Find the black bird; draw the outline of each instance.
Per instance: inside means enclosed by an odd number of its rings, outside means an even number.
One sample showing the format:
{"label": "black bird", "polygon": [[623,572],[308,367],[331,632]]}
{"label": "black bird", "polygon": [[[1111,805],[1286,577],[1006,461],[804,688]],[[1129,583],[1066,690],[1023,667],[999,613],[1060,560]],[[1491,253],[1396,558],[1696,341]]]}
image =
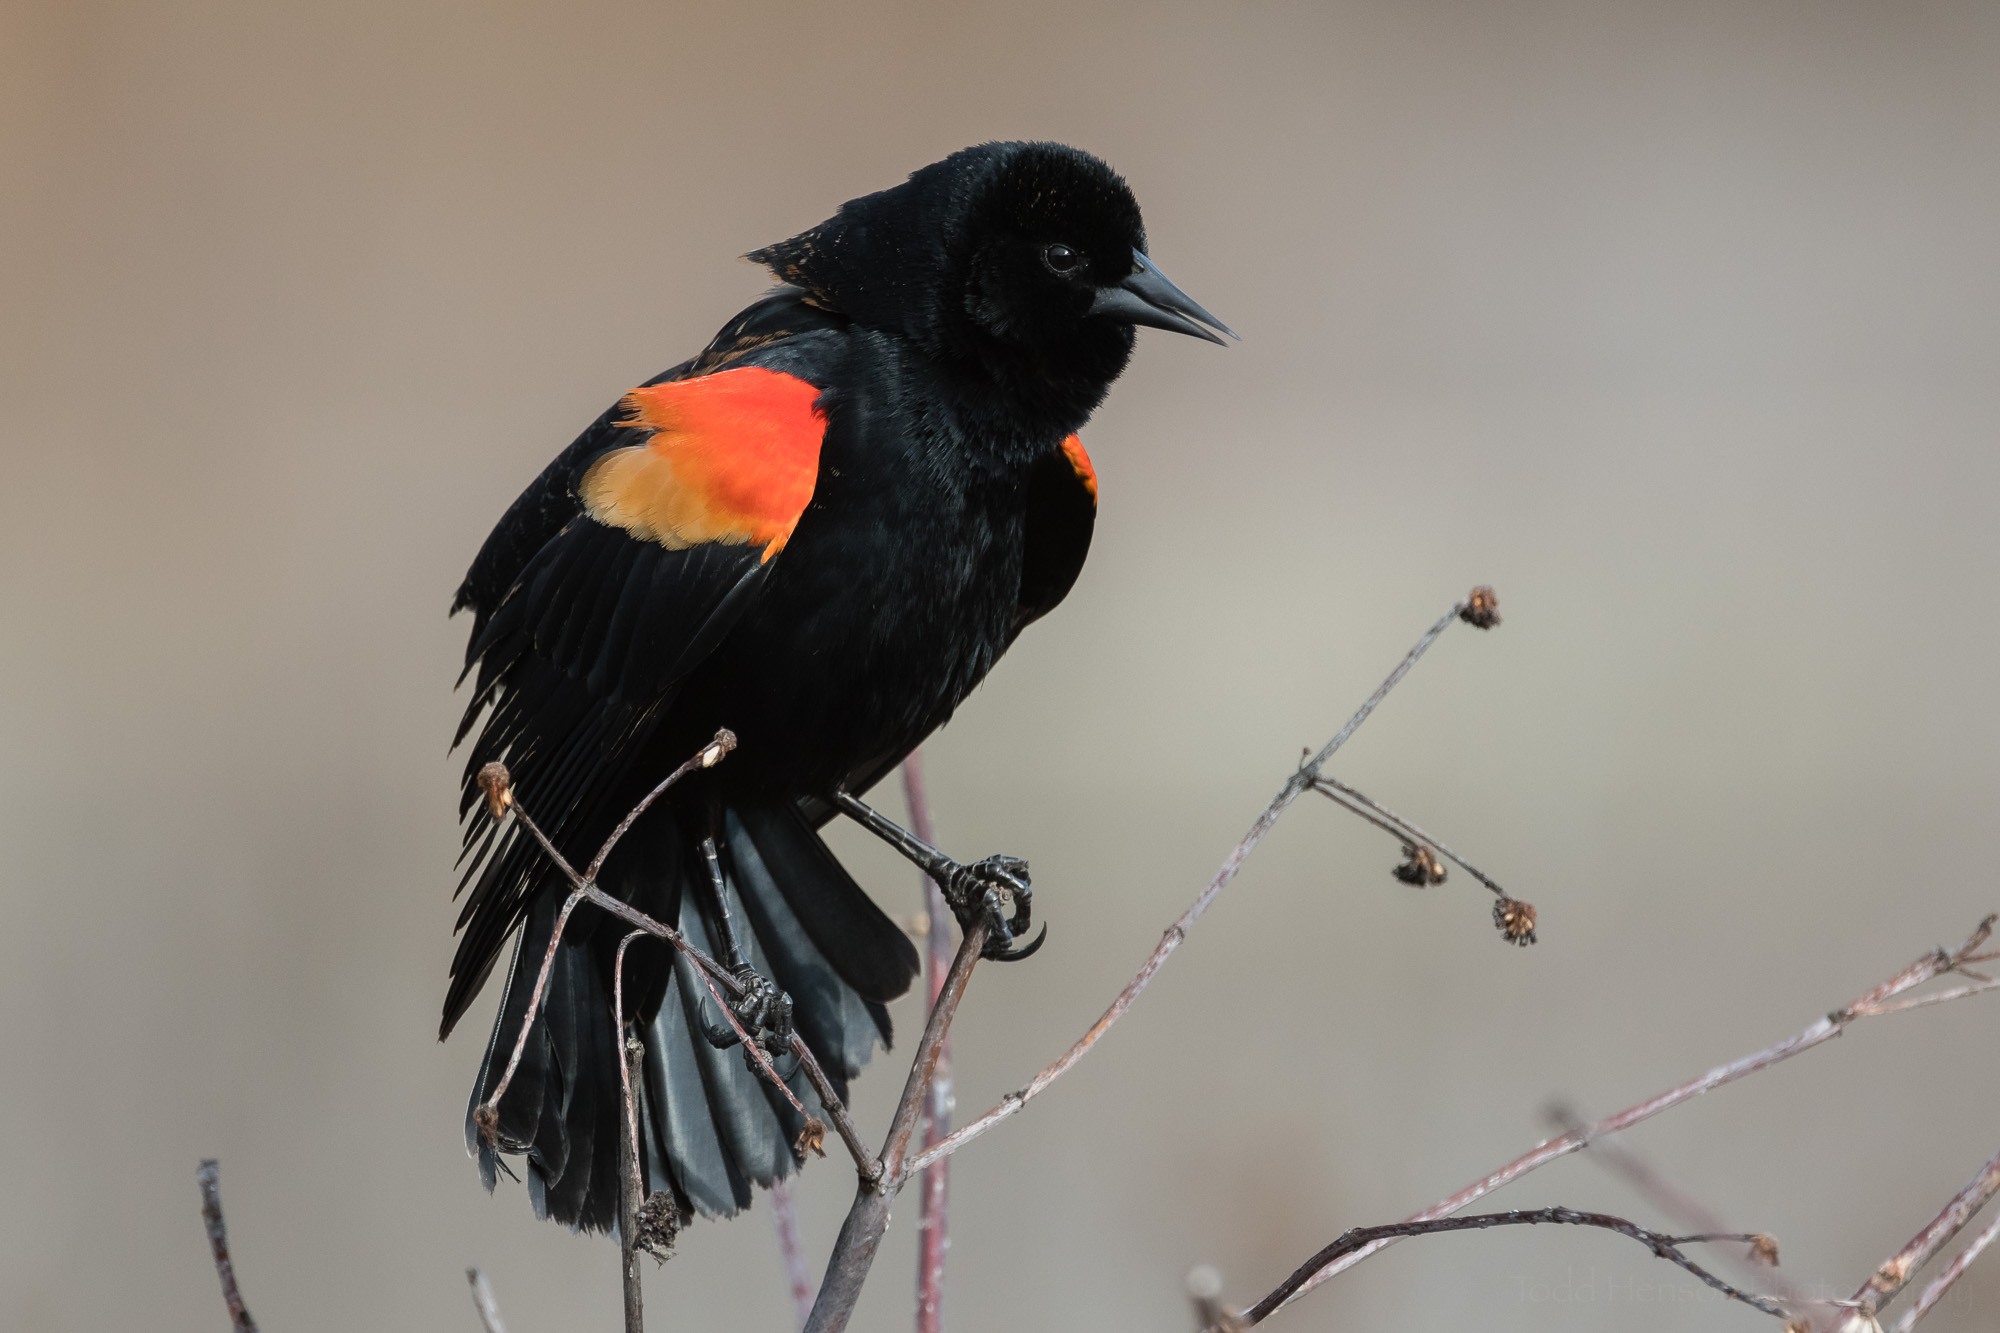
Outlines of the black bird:
{"label": "black bird", "polygon": [[[479,726],[463,787],[468,894],[440,1034],[449,1035],[514,935],[506,992],[470,1101],[478,1108],[500,1081],[567,886],[516,824],[493,818],[475,780],[490,760],[508,764],[519,801],[578,866],[646,792],[726,726],[740,739],[731,757],[679,785],[632,828],[601,873],[601,885],[737,969],[765,1001],[788,995],[793,1021],[841,1092],[891,1032],[885,1007],[918,973],[913,945],[843,870],[814,830],[842,809],[939,874],[962,920],[988,919],[991,949],[1003,955],[1029,917],[1026,863],[1002,856],[963,866],[921,846],[855,799],[946,720],[1028,624],[1060,603],[1078,576],[1094,527],[1096,476],[1075,435],[1129,360],[1139,324],[1208,338],[1221,326],[1149,261],[1139,207],[1126,183],[1095,156],[1058,144],[1009,142],[969,147],[751,257],[783,284],[731,320],[703,352],[621,398],[529,484],[484,543],[453,604],[473,615],[466,669],[476,684],[457,739]],[[682,1214],[729,1215],[794,1166],[799,1115],[719,1040],[721,1016],[687,963],[652,939],[633,946],[625,966],[626,1013],[644,1046],[644,1156],[650,1190],[670,1190]],[[617,1216],[620,1041],[611,1004],[611,963],[623,927],[585,906],[566,925],[540,1016],[486,1143],[468,1110],[467,1140],[491,1189],[504,1154],[523,1154],[536,1212],[579,1228],[609,1229]],[[795,1071],[786,1080],[817,1114],[811,1086]]]}

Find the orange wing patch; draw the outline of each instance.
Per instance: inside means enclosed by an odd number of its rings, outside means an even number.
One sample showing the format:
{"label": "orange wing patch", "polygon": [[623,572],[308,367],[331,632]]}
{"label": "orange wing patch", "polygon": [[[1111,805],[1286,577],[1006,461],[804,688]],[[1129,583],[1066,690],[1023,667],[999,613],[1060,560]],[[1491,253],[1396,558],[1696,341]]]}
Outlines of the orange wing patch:
{"label": "orange wing patch", "polygon": [[1094,468],[1077,435],[1072,433],[1063,440],[1061,448],[1080,481],[1088,492],[1094,505],[1097,501],[1098,487]]}
{"label": "orange wing patch", "polygon": [[764,561],[781,551],[814,493],[825,420],[812,408],[820,390],[799,378],[760,367],[745,367],[634,390],[622,401],[631,418],[624,424],[652,432],[646,443],[611,450],[586,471],[578,490],[588,513],[599,521],[675,550],[703,543],[762,544]]}

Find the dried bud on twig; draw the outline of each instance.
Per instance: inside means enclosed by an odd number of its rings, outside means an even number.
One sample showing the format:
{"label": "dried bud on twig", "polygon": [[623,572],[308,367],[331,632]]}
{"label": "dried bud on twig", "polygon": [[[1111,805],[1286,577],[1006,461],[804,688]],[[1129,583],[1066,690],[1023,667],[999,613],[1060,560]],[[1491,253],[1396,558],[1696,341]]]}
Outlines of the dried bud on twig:
{"label": "dried bud on twig", "polygon": [[823,1146],[827,1126],[820,1119],[813,1117],[808,1119],[799,1134],[793,1146],[794,1157],[803,1164],[808,1152],[823,1158],[825,1154]]}
{"label": "dried bud on twig", "polygon": [[683,1223],[683,1219],[671,1195],[663,1190],[654,1193],[641,1205],[634,1248],[645,1252],[661,1264],[672,1257],[674,1243]]}
{"label": "dried bud on twig", "polygon": [[497,1138],[498,1118],[497,1109],[491,1102],[481,1104],[474,1109],[473,1118],[483,1144],[490,1148],[497,1146]]}
{"label": "dried bud on twig", "polygon": [[1753,1262],[1773,1267],[1779,1267],[1779,1254],[1778,1245],[1774,1237],[1764,1233],[1756,1233],[1749,1243],[1750,1256]]}
{"label": "dried bud on twig", "polygon": [[710,744],[701,751],[698,757],[700,765],[704,769],[712,767],[737,746],[737,738],[733,732],[725,728],[719,730]]}
{"label": "dried bud on twig", "polygon": [[1392,869],[1392,874],[1401,882],[1418,887],[1427,887],[1444,882],[1447,876],[1447,869],[1439,858],[1427,847],[1418,844],[1406,843],[1403,849],[1405,861]]}
{"label": "dried bud on twig", "polygon": [[1896,1292],[1908,1281],[1910,1274],[1910,1258],[1905,1254],[1900,1254],[1883,1263],[1871,1278],[1869,1285],[1875,1290],[1886,1294]]}
{"label": "dried bud on twig", "polygon": [[1200,1333],[1241,1333],[1245,1326],[1238,1316],[1221,1303],[1222,1279],[1217,1269],[1205,1264],[1191,1269],[1185,1280],[1186,1291],[1194,1307]]}
{"label": "dried bud on twig", "polygon": [[1977,953],[1990,937],[1996,921],[2000,919],[2000,914],[1989,914],[1976,927],[1972,934],[1952,957],[1954,964],[1970,960],[1971,956]]}
{"label": "dried bud on twig", "polygon": [[1496,902],[1493,909],[1493,920],[1507,942],[1525,946],[1536,942],[1536,909],[1525,901],[1502,896]]}
{"label": "dried bud on twig", "polygon": [[511,779],[509,771],[504,763],[493,761],[483,766],[479,771],[476,778],[477,785],[486,796],[489,812],[494,819],[499,819],[512,804]]}
{"label": "dried bud on twig", "polygon": [[1471,591],[1460,614],[1460,618],[1470,625],[1483,630],[1493,628],[1501,623],[1501,618],[1497,610],[1497,595],[1491,586],[1481,585]]}

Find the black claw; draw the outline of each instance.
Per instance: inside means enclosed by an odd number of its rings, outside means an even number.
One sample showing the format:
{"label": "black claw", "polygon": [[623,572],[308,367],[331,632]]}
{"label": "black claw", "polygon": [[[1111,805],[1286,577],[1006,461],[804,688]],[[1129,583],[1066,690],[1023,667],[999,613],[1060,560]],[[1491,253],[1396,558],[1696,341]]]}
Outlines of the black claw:
{"label": "black claw", "polygon": [[[981,957],[1010,962],[1028,957],[1039,948],[1046,930],[1027,946],[1016,950],[1011,946],[1026,933],[1032,923],[1032,888],[1026,860],[997,854],[970,865],[957,866],[946,879],[946,896],[962,928],[968,931],[983,925],[989,934]],[[1003,910],[1000,895],[1004,892],[1013,899],[1012,916]]]}
{"label": "black claw", "polygon": [[736,1045],[739,1039],[734,1031],[703,1022],[703,1035],[713,1048],[720,1050],[726,1050]]}
{"label": "black claw", "polygon": [[1044,924],[1033,940],[1018,950],[1009,951],[1003,941],[998,951],[983,951],[982,956],[996,962],[1010,962],[1023,960],[1036,953],[1045,941],[1047,934],[1047,925]]}

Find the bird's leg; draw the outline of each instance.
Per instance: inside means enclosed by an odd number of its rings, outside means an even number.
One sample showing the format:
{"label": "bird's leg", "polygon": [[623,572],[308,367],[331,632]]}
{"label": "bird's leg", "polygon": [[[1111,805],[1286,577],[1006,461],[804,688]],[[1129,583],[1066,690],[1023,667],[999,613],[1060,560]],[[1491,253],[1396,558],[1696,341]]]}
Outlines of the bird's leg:
{"label": "bird's leg", "polygon": [[[981,956],[1009,961],[1025,958],[1038,950],[1046,936],[1046,926],[1029,944],[1010,952],[1010,946],[1025,934],[1031,923],[1031,887],[1027,862],[1017,857],[992,855],[970,865],[959,863],[906,830],[849,793],[836,790],[831,798],[836,808],[879,837],[934,879],[964,929],[984,920],[990,933]],[[1013,899],[1011,917],[1002,908],[1001,893]]]}
{"label": "bird's leg", "polygon": [[[728,907],[724,877],[715,840],[712,836],[702,839],[701,850],[708,873],[709,889],[717,932],[722,938],[724,963],[743,988],[743,995],[729,1006],[744,1029],[758,1045],[774,1055],[790,1050],[793,1002],[789,996],[750,965],[740,945]],[[737,1044],[737,1033],[704,1023],[704,1036],[718,1049]]]}
{"label": "bird's leg", "polygon": [[711,836],[701,840],[701,851],[708,874],[708,880],[711,893],[710,904],[723,947],[723,960],[733,974],[748,971],[748,964],[739,942],[728,907],[725,883],[715,839]]}

